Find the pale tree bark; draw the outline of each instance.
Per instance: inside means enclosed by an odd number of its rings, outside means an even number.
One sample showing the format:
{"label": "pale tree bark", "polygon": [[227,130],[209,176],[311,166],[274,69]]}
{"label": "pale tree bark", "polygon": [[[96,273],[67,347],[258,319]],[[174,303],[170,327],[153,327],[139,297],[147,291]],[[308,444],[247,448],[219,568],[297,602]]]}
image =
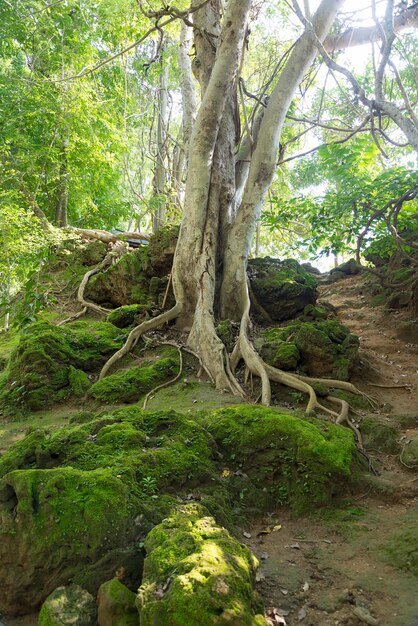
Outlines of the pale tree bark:
{"label": "pale tree bark", "polygon": [[297,88],[317,54],[316,39],[323,40],[328,32],[339,8],[345,0],[323,0],[313,18],[314,32],[306,29],[296,43],[270,98],[261,123],[257,141],[251,161],[241,203],[234,223],[230,231],[224,253],[224,269],[221,296],[221,316],[239,320],[243,312],[244,294],[246,279],[246,263],[250,250],[252,240],[265,195],[276,171],[281,133],[286,114]]}
{"label": "pale tree bark", "polygon": [[166,205],[165,198],[167,177],[166,164],[167,140],[168,110],[168,66],[162,55],[161,62],[162,67],[161,70],[159,92],[158,96],[157,125],[156,150],[156,160],[155,164],[153,186],[154,196],[157,206],[152,215],[152,227],[154,232],[164,224]]}
{"label": "pale tree bark", "polygon": [[68,141],[66,138],[62,143],[60,159],[61,159],[59,175],[58,195],[55,218],[55,222],[58,227],[67,227],[68,223],[68,216],[67,212],[68,206],[69,179],[68,162],[67,151],[68,153]]}

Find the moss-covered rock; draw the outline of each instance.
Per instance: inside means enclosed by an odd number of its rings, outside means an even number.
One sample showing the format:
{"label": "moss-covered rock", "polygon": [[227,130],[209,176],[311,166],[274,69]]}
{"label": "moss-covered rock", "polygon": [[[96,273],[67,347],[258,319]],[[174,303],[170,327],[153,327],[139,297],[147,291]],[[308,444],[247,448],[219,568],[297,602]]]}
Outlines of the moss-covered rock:
{"label": "moss-covered rock", "polygon": [[330,271],[331,276],[332,275],[337,273],[341,273],[346,276],[350,276],[359,274],[362,271],[360,266],[354,258],[353,258],[339,265],[335,268]]}
{"label": "moss-covered rock", "polygon": [[[94,586],[93,565],[116,548],[125,549],[134,541],[136,529],[132,522],[138,511],[129,489],[111,470],[103,469],[86,472],[68,467],[46,470],[33,469],[11,471],[0,482],[0,560],[2,564],[1,573],[0,610],[9,613],[32,611],[58,585],[66,584],[70,579],[81,584],[91,591]],[[111,576],[115,563],[103,563],[102,574],[107,571],[107,577]]]}
{"label": "moss-covered rock", "polygon": [[17,346],[10,357],[0,397],[3,404],[24,409],[38,410],[67,397],[76,389],[76,395],[87,386],[87,379],[73,370],[93,371],[102,365],[111,354],[121,347],[126,335],[111,324],[104,322],[92,323],[81,321],[58,327],[45,322],[36,322],[23,331]]}
{"label": "moss-covered rock", "polygon": [[56,589],[49,595],[42,606],[39,616],[39,626],[95,626],[97,619],[97,612],[95,600],[92,595],[77,585],[70,585],[66,587],[63,586]]}
{"label": "moss-covered rock", "polygon": [[126,328],[138,324],[140,319],[146,315],[149,309],[149,305],[133,304],[119,307],[113,310],[107,317],[108,322],[119,328]]}
{"label": "moss-covered rock", "polygon": [[150,364],[132,368],[110,375],[96,382],[89,390],[89,395],[102,403],[129,403],[137,401],[141,396],[167,380],[176,376],[178,372],[179,366],[178,360],[174,357],[166,357]]}
{"label": "moss-covered rock", "polygon": [[257,562],[248,549],[236,541],[224,528],[220,528],[201,505],[191,504],[179,508],[148,534],[145,544],[147,554],[144,564],[144,575],[137,601],[141,626],[187,626],[198,624],[209,626],[266,626],[267,622],[262,615],[262,606],[253,588]]}
{"label": "moss-covered rock", "polygon": [[316,288],[317,284],[315,277],[304,269],[297,261],[290,259],[282,261],[268,257],[249,260],[248,273],[255,297],[259,303],[275,322],[290,319],[301,313],[307,304],[314,304],[317,298]]}
{"label": "moss-covered rock", "polygon": [[134,406],[95,418],[88,423],[64,428],[50,434],[46,431],[35,431],[9,449],[0,459],[0,539],[0,611],[11,612],[32,610],[58,585],[67,583],[69,578],[95,593],[100,584],[112,577],[119,566],[129,568],[130,576],[139,575],[142,555],[140,541],[153,526],[165,517],[182,491],[187,495],[194,488],[197,497],[207,501],[212,510],[222,506],[226,518],[229,506],[213,460],[214,443],[209,434],[193,421],[173,412],[146,413]]}
{"label": "moss-covered rock", "polygon": [[98,265],[105,257],[107,253],[107,247],[105,243],[99,240],[94,240],[83,248],[80,255],[82,264],[87,266],[91,266]]}
{"label": "moss-covered rock", "polygon": [[305,510],[331,501],[334,494],[342,491],[345,480],[349,479],[355,448],[352,432],[346,428],[318,419],[302,419],[290,414],[283,414],[268,408],[242,405],[213,412],[207,418],[207,428],[217,443],[224,457],[226,466],[225,479],[230,489],[243,493],[248,500],[247,504],[258,509],[287,503],[297,510]]}
{"label": "moss-covered rock", "polygon": [[76,368],[71,365],[69,367],[68,380],[70,389],[72,394],[76,396],[83,396],[87,391],[91,385],[90,381],[86,373],[82,370]]}
{"label": "moss-covered rock", "polygon": [[139,617],[135,602],[137,596],[116,578],[113,579],[102,584],[99,589],[97,598],[98,610],[98,626],[139,626]]}
{"label": "moss-covered rock", "polygon": [[385,422],[377,416],[368,416],[363,419],[359,427],[361,433],[364,446],[366,449],[379,452],[385,452],[391,454],[395,454],[399,448],[398,442],[400,434],[398,429],[391,425]]}
{"label": "moss-covered rock", "polygon": [[350,333],[349,329],[335,319],[310,322],[306,322],[299,320],[292,322],[286,326],[278,328],[272,328],[263,332],[257,343],[266,362],[275,367],[282,369],[298,369],[312,376],[330,376],[342,380],[348,380],[352,368],[357,358],[359,343],[358,337]]}

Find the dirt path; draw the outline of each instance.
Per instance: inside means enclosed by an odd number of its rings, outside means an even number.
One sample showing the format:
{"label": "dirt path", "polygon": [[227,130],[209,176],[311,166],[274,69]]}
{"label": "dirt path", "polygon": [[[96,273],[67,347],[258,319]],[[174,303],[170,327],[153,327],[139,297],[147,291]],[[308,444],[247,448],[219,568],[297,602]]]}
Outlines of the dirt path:
{"label": "dirt path", "polygon": [[[319,512],[313,516],[294,520],[287,511],[278,511],[251,529],[251,537],[244,539],[258,557],[261,563],[258,588],[267,606],[276,608],[271,612],[273,624],[312,626],[360,626],[367,624],[382,626],[418,626],[418,580],[411,570],[418,574],[418,471],[407,470],[399,461],[399,455],[371,454],[381,476],[370,478],[370,484],[363,487],[361,493],[353,493],[339,510]],[[364,277],[353,277],[321,288],[321,298],[331,303],[335,308],[341,321],[360,337],[360,365],[353,378],[356,384],[380,400],[379,418],[399,426],[399,416],[418,417],[418,346],[405,343],[396,336],[397,329],[406,316],[404,312],[387,312],[382,306],[373,308]],[[417,425],[412,418],[408,430],[400,431],[400,440],[407,441],[418,434]],[[261,531],[279,525],[279,530],[257,536]],[[380,385],[395,386],[386,389]],[[399,569],[399,563],[407,569]]]}

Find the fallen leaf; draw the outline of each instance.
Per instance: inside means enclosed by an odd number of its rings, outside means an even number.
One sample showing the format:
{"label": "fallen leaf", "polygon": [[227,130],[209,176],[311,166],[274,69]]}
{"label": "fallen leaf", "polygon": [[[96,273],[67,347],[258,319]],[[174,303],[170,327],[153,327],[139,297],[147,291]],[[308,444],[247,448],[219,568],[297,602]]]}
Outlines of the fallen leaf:
{"label": "fallen leaf", "polygon": [[299,551],[300,547],[299,543],[292,543],[294,544],[290,544],[290,548],[297,549],[298,549]]}
{"label": "fallen leaf", "polygon": [[289,592],[288,590],[284,588],[280,588],[281,593],[286,596],[286,594],[287,596]]}
{"label": "fallen leaf", "polygon": [[272,530],[274,532],[275,532],[279,531],[282,527],[282,525],[275,525]]}
{"label": "fallen leaf", "polygon": [[262,552],[260,555],[260,559],[265,560],[269,558],[269,554],[266,552]]}
{"label": "fallen leaf", "polygon": [[305,582],[303,586],[303,591],[306,592],[309,590],[310,586],[308,582]]}
{"label": "fallen leaf", "polygon": [[243,534],[243,536],[247,538],[251,538],[252,537],[251,533],[244,531]]}

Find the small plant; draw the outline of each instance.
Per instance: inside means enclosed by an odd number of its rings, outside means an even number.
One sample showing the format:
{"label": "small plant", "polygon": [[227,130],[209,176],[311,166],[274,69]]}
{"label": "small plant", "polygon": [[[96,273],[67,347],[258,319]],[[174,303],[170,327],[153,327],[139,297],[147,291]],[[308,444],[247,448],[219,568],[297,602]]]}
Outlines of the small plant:
{"label": "small plant", "polygon": [[146,476],[142,478],[141,483],[142,488],[144,492],[148,495],[153,495],[156,493],[157,489],[157,481],[154,477],[150,476]]}

